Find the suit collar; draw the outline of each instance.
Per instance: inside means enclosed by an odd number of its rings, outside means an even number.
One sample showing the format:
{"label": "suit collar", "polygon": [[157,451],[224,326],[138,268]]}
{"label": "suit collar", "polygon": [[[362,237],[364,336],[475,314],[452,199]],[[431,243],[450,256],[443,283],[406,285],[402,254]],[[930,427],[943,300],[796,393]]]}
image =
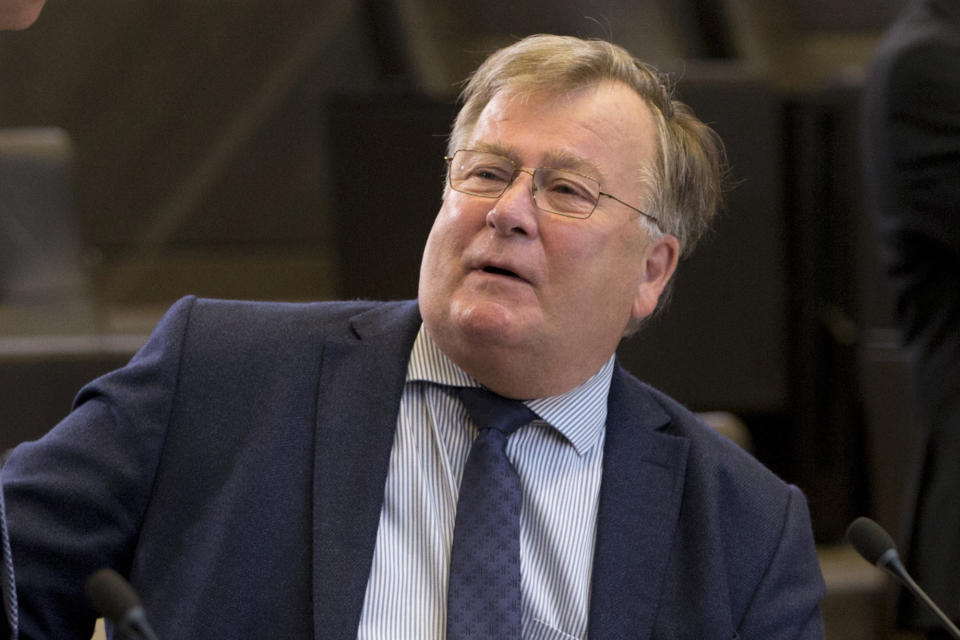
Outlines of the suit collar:
{"label": "suit collar", "polygon": [[648,389],[631,378],[619,366],[614,374],[610,393],[602,479],[599,503],[590,610],[589,637],[594,640],[648,638],[652,631],[680,510],[689,442],[685,439],[664,432],[671,418]]}
{"label": "suit collar", "polygon": [[417,301],[410,300],[401,302],[377,303],[372,308],[360,312],[349,319],[349,325],[355,338],[359,340],[400,333],[408,336],[405,353],[407,357],[422,321]]}

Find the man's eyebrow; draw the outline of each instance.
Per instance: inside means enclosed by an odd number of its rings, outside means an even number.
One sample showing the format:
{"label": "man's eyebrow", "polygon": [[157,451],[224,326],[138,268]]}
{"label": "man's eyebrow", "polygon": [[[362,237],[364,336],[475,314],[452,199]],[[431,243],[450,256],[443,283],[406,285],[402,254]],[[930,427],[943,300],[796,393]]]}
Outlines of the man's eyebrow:
{"label": "man's eyebrow", "polygon": [[503,156],[509,159],[517,165],[520,165],[517,155],[512,149],[500,142],[477,142],[473,147],[474,150],[487,153],[491,153]]}
{"label": "man's eyebrow", "polygon": [[602,171],[593,163],[585,159],[562,150],[558,150],[547,154],[543,165],[560,169],[568,169],[602,182],[604,175]]}
{"label": "man's eyebrow", "polygon": [[[541,166],[562,169],[567,169],[595,179],[601,182],[604,176],[603,172],[594,164],[580,157],[563,150],[556,150],[547,153]],[[517,152],[510,147],[500,142],[478,142],[473,146],[474,150],[501,155],[513,161],[516,166],[522,166]]]}

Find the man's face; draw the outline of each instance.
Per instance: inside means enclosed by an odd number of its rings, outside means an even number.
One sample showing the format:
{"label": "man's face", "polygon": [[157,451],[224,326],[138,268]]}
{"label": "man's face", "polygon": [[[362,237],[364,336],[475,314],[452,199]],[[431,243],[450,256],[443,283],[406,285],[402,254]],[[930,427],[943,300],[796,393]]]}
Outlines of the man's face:
{"label": "man's face", "polygon": [[[504,349],[520,357],[540,358],[546,367],[552,362],[567,362],[593,373],[614,351],[630,316],[644,317],[652,312],[666,279],[655,271],[667,269],[667,280],[676,262],[676,244],[672,236],[652,244],[633,210],[604,196],[588,219],[568,218],[538,209],[531,195],[531,176],[523,172],[499,199],[480,198],[448,189],[428,239],[421,268],[419,299],[424,320],[433,339],[462,367],[472,352]],[[656,148],[655,125],[645,101],[623,84],[605,83],[564,96],[535,95],[519,100],[501,92],[485,107],[464,148],[497,152],[512,159],[517,166],[532,169],[544,166],[569,169],[598,179],[602,190],[640,208],[640,170],[652,163]],[[662,264],[650,264],[653,253]]]}
{"label": "man's face", "polygon": [[45,0],[0,0],[0,29],[7,30],[15,30],[24,29],[30,26],[36,19],[39,15],[44,5]]}

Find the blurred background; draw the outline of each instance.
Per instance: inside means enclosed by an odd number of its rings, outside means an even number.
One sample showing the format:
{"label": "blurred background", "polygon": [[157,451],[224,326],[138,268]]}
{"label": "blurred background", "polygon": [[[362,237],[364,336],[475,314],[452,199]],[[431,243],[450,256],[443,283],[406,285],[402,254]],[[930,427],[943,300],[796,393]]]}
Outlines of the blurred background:
{"label": "blurred background", "polygon": [[[0,391],[5,399],[0,425],[0,450],[39,436],[68,411],[71,398],[84,381],[126,361],[171,302],[184,294],[255,299],[413,298],[421,249],[440,201],[444,148],[460,82],[489,52],[527,34],[545,32],[611,39],[678,78],[678,95],[725,138],[736,186],[713,232],[679,272],[673,304],[645,330],[620,348],[628,368],[698,411],[722,412],[743,426],[756,456],[808,495],[817,538],[829,558],[851,519],[868,514],[896,532],[907,474],[916,446],[912,397],[882,275],[876,264],[873,221],[860,184],[859,99],[864,73],[879,37],[903,5],[903,0],[490,0],[479,4],[420,0],[84,0],[50,0],[38,22],[26,32],[0,32]],[[834,638],[886,637],[884,582],[867,565],[830,564]]]}

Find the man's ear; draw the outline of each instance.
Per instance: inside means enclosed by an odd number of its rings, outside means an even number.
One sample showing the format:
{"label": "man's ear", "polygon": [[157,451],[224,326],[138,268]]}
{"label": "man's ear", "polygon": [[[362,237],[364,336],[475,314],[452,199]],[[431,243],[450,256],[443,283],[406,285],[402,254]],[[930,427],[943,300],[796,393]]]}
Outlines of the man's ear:
{"label": "man's ear", "polygon": [[676,237],[669,235],[664,235],[651,243],[646,250],[642,265],[643,272],[640,277],[632,310],[632,316],[637,319],[643,319],[653,313],[657,306],[661,294],[671,279],[679,261],[679,243]]}

